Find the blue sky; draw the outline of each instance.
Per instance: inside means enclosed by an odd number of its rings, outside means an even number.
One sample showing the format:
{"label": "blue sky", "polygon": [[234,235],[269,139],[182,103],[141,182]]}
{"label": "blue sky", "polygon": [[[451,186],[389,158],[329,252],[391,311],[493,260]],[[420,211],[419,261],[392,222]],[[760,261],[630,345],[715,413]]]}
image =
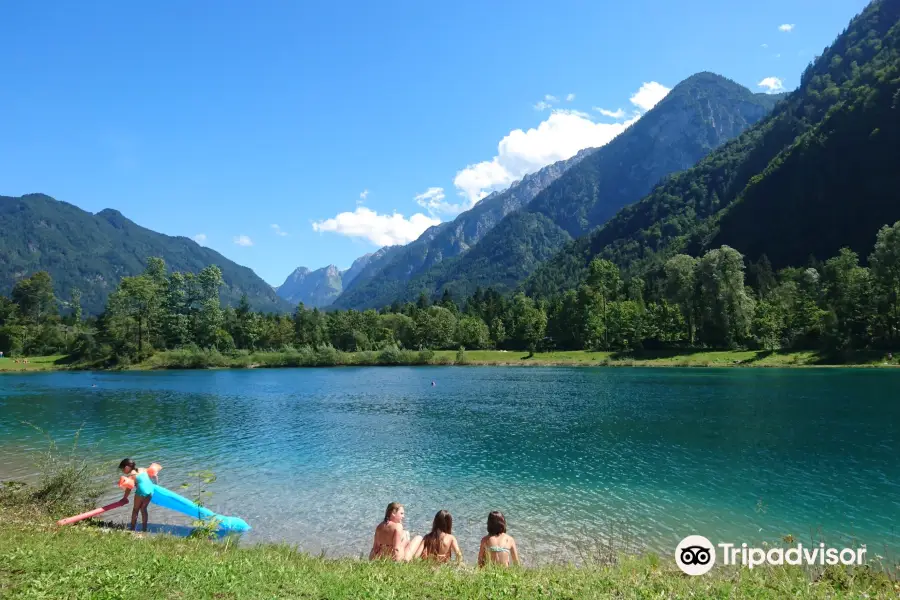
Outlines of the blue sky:
{"label": "blue sky", "polygon": [[139,224],[167,234],[193,237],[277,285],[296,267],[349,266],[353,259],[386,243],[409,241],[430,224],[445,220],[511,180],[589,145],[603,144],[681,80],[700,70],[718,72],[756,91],[797,85],[801,72],[867,3],[861,0],[758,0],[753,2],[575,1],[356,2],[324,3],[275,0],[264,2],[4,2],[0,7],[0,196],[42,192],[93,212],[114,207]]}

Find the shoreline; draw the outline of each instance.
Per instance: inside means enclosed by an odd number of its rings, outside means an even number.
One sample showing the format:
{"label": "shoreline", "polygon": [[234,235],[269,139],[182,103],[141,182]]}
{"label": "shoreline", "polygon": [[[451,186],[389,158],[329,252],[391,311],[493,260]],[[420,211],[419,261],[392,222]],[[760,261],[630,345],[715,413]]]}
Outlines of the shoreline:
{"label": "shoreline", "polygon": [[298,368],[319,368],[357,366],[463,366],[528,367],[611,367],[702,368],[891,368],[900,366],[895,362],[888,362],[884,353],[869,351],[842,357],[828,356],[815,351],[704,350],[619,352],[566,351],[537,353],[529,357],[527,352],[494,350],[454,351],[405,351],[399,356],[375,352],[349,352],[331,351],[320,354],[316,351],[274,352],[243,352],[224,354],[214,351],[195,351],[174,350],[159,352],[142,362],[130,365],[107,366],[99,362],[75,362],[63,355],[28,358],[28,365],[7,357],[0,359],[0,374],[63,371],[129,371]]}
{"label": "shoreline", "polygon": [[[695,597],[770,598],[774,589],[781,598],[895,597],[900,585],[888,572],[867,567],[759,567],[754,569],[718,565],[705,576],[686,577],[675,565],[673,556],[650,553],[645,555],[614,554],[599,556],[585,565],[549,564],[534,567],[477,569],[472,562],[440,566],[421,561],[408,563],[314,556],[287,545],[271,543],[248,546],[155,534],[138,536],[128,532],[76,525],[61,528],[35,513],[18,515],[0,506],[0,580],[0,595],[55,597],[109,597],[336,598],[500,598]],[[123,588],[123,581],[133,583]]]}

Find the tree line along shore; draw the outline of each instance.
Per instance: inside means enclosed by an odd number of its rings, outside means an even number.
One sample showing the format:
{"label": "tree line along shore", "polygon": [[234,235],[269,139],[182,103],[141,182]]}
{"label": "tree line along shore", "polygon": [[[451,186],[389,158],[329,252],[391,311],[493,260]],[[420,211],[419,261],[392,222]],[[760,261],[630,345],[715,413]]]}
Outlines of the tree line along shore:
{"label": "tree line along shore", "polygon": [[701,257],[676,254],[642,277],[622,272],[610,261],[595,258],[583,283],[551,297],[507,296],[487,288],[457,301],[447,290],[438,300],[421,295],[417,302],[397,303],[379,310],[318,310],[299,305],[291,315],[254,312],[245,296],[236,306],[223,306],[219,296],[224,283],[218,266],[210,266],[197,273],[169,272],[161,258],[149,258],[144,274],[120,279],[102,315],[83,315],[77,290],[67,302],[56,297],[51,276],[43,271],[18,280],[9,297],[0,296],[0,351],[7,371],[22,357],[37,365],[34,357],[66,356],[53,365],[102,368],[297,366],[360,364],[648,364],[786,366],[816,364],[891,364],[900,331],[900,223],[881,228],[865,267],[849,248],[826,261],[774,272],[765,257],[747,265],[742,254],[727,246],[708,251]]}

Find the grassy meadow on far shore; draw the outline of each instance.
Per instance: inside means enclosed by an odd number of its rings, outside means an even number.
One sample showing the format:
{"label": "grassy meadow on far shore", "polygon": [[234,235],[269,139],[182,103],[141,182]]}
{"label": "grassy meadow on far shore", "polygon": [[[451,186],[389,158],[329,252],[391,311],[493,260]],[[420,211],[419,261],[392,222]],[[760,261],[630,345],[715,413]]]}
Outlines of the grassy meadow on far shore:
{"label": "grassy meadow on far shore", "polygon": [[27,365],[22,359],[0,358],[0,372],[34,372],[54,370],[121,369],[151,370],[176,369],[312,367],[343,366],[454,365],[491,366],[570,366],[711,367],[804,367],[827,366],[877,367],[896,366],[896,361],[887,359],[886,353],[874,351],[841,356],[828,356],[815,351],[704,350],[673,350],[617,352],[565,351],[530,353],[519,351],[489,350],[454,351],[404,350],[390,349],[386,351],[344,352],[331,348],[312,349],[304,348],[297,350],[224,353],[213,350],[184,349],[157,352],[140,363],[108,367],[100,363],[88,363],[73,361],[62,355],[28,358]]}

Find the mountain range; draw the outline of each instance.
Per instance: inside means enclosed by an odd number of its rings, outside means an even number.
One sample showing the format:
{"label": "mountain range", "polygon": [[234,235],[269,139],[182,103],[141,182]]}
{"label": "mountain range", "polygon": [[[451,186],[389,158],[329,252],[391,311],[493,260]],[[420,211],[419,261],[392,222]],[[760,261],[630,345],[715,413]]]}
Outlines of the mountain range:
{"label": "mountain range", "polygon": [[765,254],[773,267],[796,266],[835,255],[845,245],[865,259],[881,226],[900,220],[897,192],[900,183],[900,74],[900,0],[874,0],[802,75],[800,87],[775,107],[769,116],[692,167],[664,182],[639,202],[622,210],[601,228],[573,242],[540,267],[523,286],[527,293],[546,296],[571,288],[586,276],[588,264],[595,256],[610,259],[629,272],[639,273],[658,266],[665,258],[679,252],[695,255],[727,243],[755,262]]}
{"label": "mountain range", "polygon": [[615,262],[627,276],[644,274],[675,253],[698,254],[727,243],[755,262],[765,256],[774,268],[826,259],[846,245],[865,258],[879,226],[899,220],[900,146],[900,0],[874,0],[803,73],[797,91],[781,95],[759,95],[717,74],[699,73],[678,84],[656,106],[608,144],[548,166],[491,195],[451,221],[432,227],[409,245],[386,247],[362,257],[343,273],[333,265],[314,271],[299,267],[275,290],[250,271],[187,238],[167,236],[142,228],[110,208],[94,214],[41,194],[0,198],[0,294],[7,294],[17,280],[40,269],[50,271],[59,300],[67,302],[77,287],[86,313],[98,314],[121,277],[141,273],[149,256],[161,256],[172,270],[196,272],[211,263],[220,266],[225,283],[222,301],[235,305],[245,293],[255,310],[285,312],[302,302],[308,306],[364,309],[448,292],[458,300],[480,287],[547,297],[573,288],[583,281],[590,261],[597,256]]}
{"label": "mountain range", "polygon": [[604,223],[621,208],[638,200],[666,175],[690,167],[712,150],[766,116],[781,96],[757,94],[723,77],[710,73],[699,73],[678,84],[667,96],[629,128],[605,146],[580,152],[576,157],[544,168],[500,193],[488,197],[453,221],[432,228],[411,244],[393,253],[390,261],[352,289],[344,292],[335,302],[335,308],[378,308],[397,300],[412,300],[423,292],[433,297],[448,289],[457,298],[471,294],[476,287],[489,287],[502,291],[512,289],[565,244]]}
{"label": "mountain range", "polygon": [[74,288],[80,290],[82,309],[89,314],[99,314],[104,310],[108,294],[113,291],[122,277],[141,274],[149,257],[162,257],[170,270],[196,272],[213,263],[221,269],[224,281],[220,296],[225,304],[236,305],[244,293],[255,310],[266,312],[284,312],[292,307],[277,296],[272,288],[249,268],[238,265],[211,249],[201,246],[191,239],[164,235],[139,226],[114,209],[106,209],[95,214],[42,194],[31,194],[19,197],[0,196],[0,293],[9,294],[16,281],[37,271],[46,270],[52,277],[57,298],[64,303],[70,302]]}
{"label": "mountain range", "polygon": [[378,253],[370,253],[356,259],[348,269],[341,271],[335,264],[313,271],[305,267],[298,267],[286,278],[285,282],[275,289],[278,296],[294,306],[303,303],[306,308],[316,308],[329,306],[341,293],[344,288],[352,283],[357,276],[364,271],[371,260],[380,256]]}

